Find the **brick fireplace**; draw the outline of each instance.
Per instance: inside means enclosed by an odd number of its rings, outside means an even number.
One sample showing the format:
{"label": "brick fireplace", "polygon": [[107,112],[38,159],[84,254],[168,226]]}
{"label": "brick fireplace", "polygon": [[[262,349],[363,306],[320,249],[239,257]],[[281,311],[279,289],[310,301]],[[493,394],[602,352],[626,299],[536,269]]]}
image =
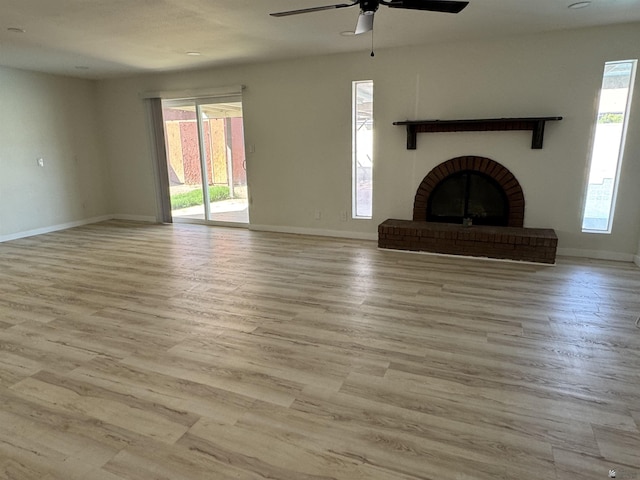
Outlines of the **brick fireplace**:
{"label": "brick fireplace", "polygon": [[547,263],[555,263],[557,237],[553,229],[524,228],[525,199],[523,191],[517,179],[507,168],[488,158],[475,156],[464,156],[451,159],[437,166],[428,173],[419,186],[414,199],[413,221],[390,219],[378,226],[378,245],[382,248],[495,258]]}

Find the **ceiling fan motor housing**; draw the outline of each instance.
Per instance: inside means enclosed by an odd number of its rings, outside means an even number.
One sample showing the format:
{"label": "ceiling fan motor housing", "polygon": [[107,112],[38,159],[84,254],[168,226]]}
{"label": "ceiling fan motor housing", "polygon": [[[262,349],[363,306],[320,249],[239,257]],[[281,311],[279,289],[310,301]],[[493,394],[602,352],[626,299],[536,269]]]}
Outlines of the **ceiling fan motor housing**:
{"label": "ceiling fan motor housing", "polygon": [[363,13],[366,14],[372,14],[376,12],[379,6],[379,0],[360,0],[360,7]]}

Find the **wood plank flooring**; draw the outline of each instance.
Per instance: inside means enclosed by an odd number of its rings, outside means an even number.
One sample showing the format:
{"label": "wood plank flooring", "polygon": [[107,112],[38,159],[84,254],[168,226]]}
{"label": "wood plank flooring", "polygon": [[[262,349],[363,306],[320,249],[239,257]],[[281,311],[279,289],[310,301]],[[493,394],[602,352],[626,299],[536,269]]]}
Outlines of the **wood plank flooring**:
{"label": "wood plank flooring", "polygon": [[618,479],[640,479],[640,330],[633,325],[640,312],[640,270],[635,265],[561,258],[555,267],[380,251],[370,242],[265,233],[191,225],[160,226],[113,221],[0,244],[0,478],[27,480],[265,479],[344,480],[438,479],[599,480],[615,468]]}

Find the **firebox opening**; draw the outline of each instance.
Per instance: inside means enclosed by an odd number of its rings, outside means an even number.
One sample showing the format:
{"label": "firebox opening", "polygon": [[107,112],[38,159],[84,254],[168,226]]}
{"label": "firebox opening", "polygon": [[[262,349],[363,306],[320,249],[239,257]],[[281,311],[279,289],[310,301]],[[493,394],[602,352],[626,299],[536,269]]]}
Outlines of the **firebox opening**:
{"label": "firebox opening", "polygon": [[453,174],[443,179],[432,191],[427,206],[427,221],[434,222],[463,224],[465,218],[469,218],[475,225],[507,226],[509,222],[509,206],[507,197],[503,189],[497,181],[483,173],[471,170],[465,170]]}

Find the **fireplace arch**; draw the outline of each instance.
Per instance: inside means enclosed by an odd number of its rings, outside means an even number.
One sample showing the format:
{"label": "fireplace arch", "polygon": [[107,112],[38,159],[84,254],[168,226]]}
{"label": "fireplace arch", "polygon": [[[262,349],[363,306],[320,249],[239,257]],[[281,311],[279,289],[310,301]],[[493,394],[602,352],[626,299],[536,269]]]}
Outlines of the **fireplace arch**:
{"label": "fireplace arch", "polygon": [[[458,183],[465,186],[460,191],[466,191],[466,197],[460,200],[464,205],[464,213],[468,215],[469,191],[471,183],[486,182],[490,192],[479,200],[475,199],[476,203],[486,197],[490,197],[494,199],[501,197],[504,202],[504,210],[501,220],[495,220],[495,224],[513,227],[523,227],[524,221],[524,196],[522,188],[513,174],[503,166],[489,158],[473,156],[461,156],[444,162],[432,169],[422,181],[415,195],[413,214],[413,221],[430,221],[437,217],[433,215],[432,207],[438,196],[442,196],[443,189],[448,189],[447,184],[452,185]],[[444,221],[459,223],[455,218],[451,217]],[[496,210],[495,205],[491,209]]]}

